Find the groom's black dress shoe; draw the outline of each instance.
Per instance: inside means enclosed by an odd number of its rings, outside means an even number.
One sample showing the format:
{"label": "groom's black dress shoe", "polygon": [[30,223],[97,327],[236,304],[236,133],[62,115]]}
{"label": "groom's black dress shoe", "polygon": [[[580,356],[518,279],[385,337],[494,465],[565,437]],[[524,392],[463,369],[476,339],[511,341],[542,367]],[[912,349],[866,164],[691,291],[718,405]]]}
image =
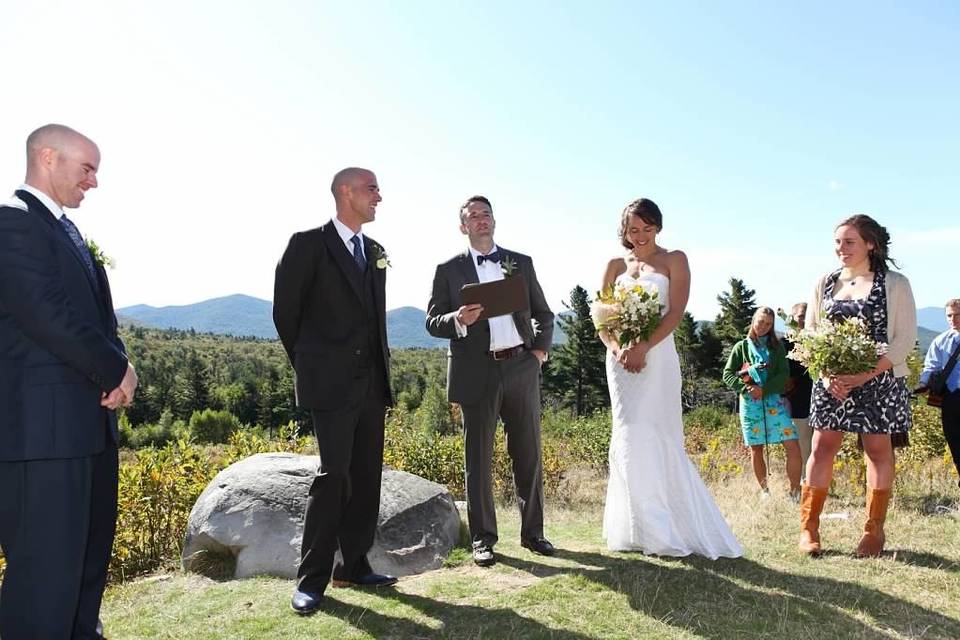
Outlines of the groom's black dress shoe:
{"label": "groom's black dress shoe", "polygon": [[309,615],[321,608],[323,597],[322,593],[306,592],[295,589],[291,602],[291,606],[294,611],[301,615]]}
{"label": "groom's black dress shoe", "polygon": [[495,557],[492,546],[484,545],[473,547],[472,553],[475,564],[482,567],[492,566],[495,562]]}
{"label": "groom's black dress shoe", "polygon": [[350,587],[384,587],[393,585],[397,583],[397,578],[393,576],[374,573],[370,573],[353,579],[333,579],[331,583],[333,587],[341,588]]}
{"label": "groom's black dress shoe", "polygon": [[540,537],[533,538],[521,539],[521,546],[528,549],[537,554],[547,556],[551,556],[555,554],[555,548],[547,539]]}

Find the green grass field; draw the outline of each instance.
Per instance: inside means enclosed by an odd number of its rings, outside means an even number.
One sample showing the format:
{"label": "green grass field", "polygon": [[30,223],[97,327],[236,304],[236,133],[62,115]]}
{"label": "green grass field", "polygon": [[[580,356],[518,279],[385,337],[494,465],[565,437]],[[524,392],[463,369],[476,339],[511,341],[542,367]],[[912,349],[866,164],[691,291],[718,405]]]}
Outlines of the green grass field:
{"label": "green grass field", "polygon": [[500,509],[499,563],[486,570],[473,565],[465,548],[453,551],[445,569],[401,579],[396,588],[375,592],[330,588],[323,612],[301,619],[288,608],[293,582],[271,578],[218,582],[173,570],[109,588],[102,614],[111,639],[144,638],[316,639],[321,638],[778,638],[785,640],[808,638],[960,638],[960,520],[956,488],[945,481],[936,491],[895,496],[887,526],[887,553],[880,559],[863,560],[852,557],[862,523],[863,501],[828,500],[821,532],[827,553],[817,560],[796,554],[797,508],[782,493],[761,501],[751,480],[743,477],[711,488],[747,553],[738,560],[673,559],[607,551],[601,538],[602,482],[583,492],[577,501],[549,509],[546,535],[562,550],[553,559],[535,556],[517,544],[518,518],[511,506]]}

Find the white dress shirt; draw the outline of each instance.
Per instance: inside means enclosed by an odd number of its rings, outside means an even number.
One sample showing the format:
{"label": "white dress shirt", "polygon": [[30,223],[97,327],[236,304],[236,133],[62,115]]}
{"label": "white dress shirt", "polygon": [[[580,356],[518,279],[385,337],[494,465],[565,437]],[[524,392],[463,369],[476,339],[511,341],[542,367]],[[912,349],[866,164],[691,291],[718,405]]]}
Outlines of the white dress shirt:
{"label": "white dress shirt", "polygon": [[354,244],[351,240],[356,234],[360,246],[360,250],[366,260],[363,239],[362,230],[355,233],[335,216],[334,216],[332,220],[337,231],[347,249],[349,254],[352,256],[354,252]]}
{"label": "white dress shirt", "polygon": [[[488,319],[490,330],[490,351],[497,351],[522,345],[524,341],[517,330],[512,314],[506,314]],[[477,265],[477,256],[482,255],[473,248],[469,246],[469,253],[472,265],[476,268],[479,283],[483,283],[503,280],[502,263],[484,261],[482,265]],[[458,334],[462,337],[466,336],[468,327],[463,326],[455,317],[455,323]],[[495,245],[490,253],[499,251],[499,247]],[[501,253],[501,261],[504,257]]]}
{"label": "white dress shirt", "polygon": [[[48,195],[34,187],[26,184],[22,184],[16,189],[26,191],[37,197],[58,220],[64,215],[63,211]],[[22,200],[14,195],[5,205],[27,211],[28,207]]]}

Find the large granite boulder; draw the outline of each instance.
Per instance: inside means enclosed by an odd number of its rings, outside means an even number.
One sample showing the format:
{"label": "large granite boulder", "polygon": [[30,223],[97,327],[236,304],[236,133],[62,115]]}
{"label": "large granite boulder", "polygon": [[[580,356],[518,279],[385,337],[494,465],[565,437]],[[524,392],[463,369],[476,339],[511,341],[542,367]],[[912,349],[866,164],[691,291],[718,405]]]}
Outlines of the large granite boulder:
{"label": "large granite boulder", "polygon": [[[210,483],[198,499],[190,514],[182,556],[184,569],[210,573],[212,565],[219,576],[241,578],[262,574],[294,578],[299,560],[305,502],[319,461],[318,457],[284,453],[262,453],[242,460],[221,471]],[[401,576],[419,573],[440,567],[443,560],[460,538],[460,518],[453,499],[445,487],[406,472],[385,469],[382,477],[380,511],[374,544],[368,556],[374,571]]]}

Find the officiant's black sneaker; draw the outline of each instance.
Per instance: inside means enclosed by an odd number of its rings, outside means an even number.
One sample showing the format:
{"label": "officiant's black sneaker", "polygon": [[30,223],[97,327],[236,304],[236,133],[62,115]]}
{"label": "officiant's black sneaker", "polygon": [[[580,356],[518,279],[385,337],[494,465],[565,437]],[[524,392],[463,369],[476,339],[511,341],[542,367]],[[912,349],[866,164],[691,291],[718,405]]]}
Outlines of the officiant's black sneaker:
{"label": "officiant's black sneaker", "polygon": [[495,562],[495,556],[492,546],[485,545],[474,547],[472,553],[475,564],[482,567],[492,566]]}
{"label": "officiant's black sneaker", "polygon": [[374,573],[370,573],[353,579],[333,579],[331,582],[332,586],[337,588],[354,587],[374,587],[372,588],[391,586],[397,583],[397,578],[393,576]]}
{"label": "officiant's black sneaker", "polygon": [[554,546],[547,540],[541,537],[531,538],[521,539],[521,546],[528,549],[537,554],[547,556],[553,556],[556,551]]}

